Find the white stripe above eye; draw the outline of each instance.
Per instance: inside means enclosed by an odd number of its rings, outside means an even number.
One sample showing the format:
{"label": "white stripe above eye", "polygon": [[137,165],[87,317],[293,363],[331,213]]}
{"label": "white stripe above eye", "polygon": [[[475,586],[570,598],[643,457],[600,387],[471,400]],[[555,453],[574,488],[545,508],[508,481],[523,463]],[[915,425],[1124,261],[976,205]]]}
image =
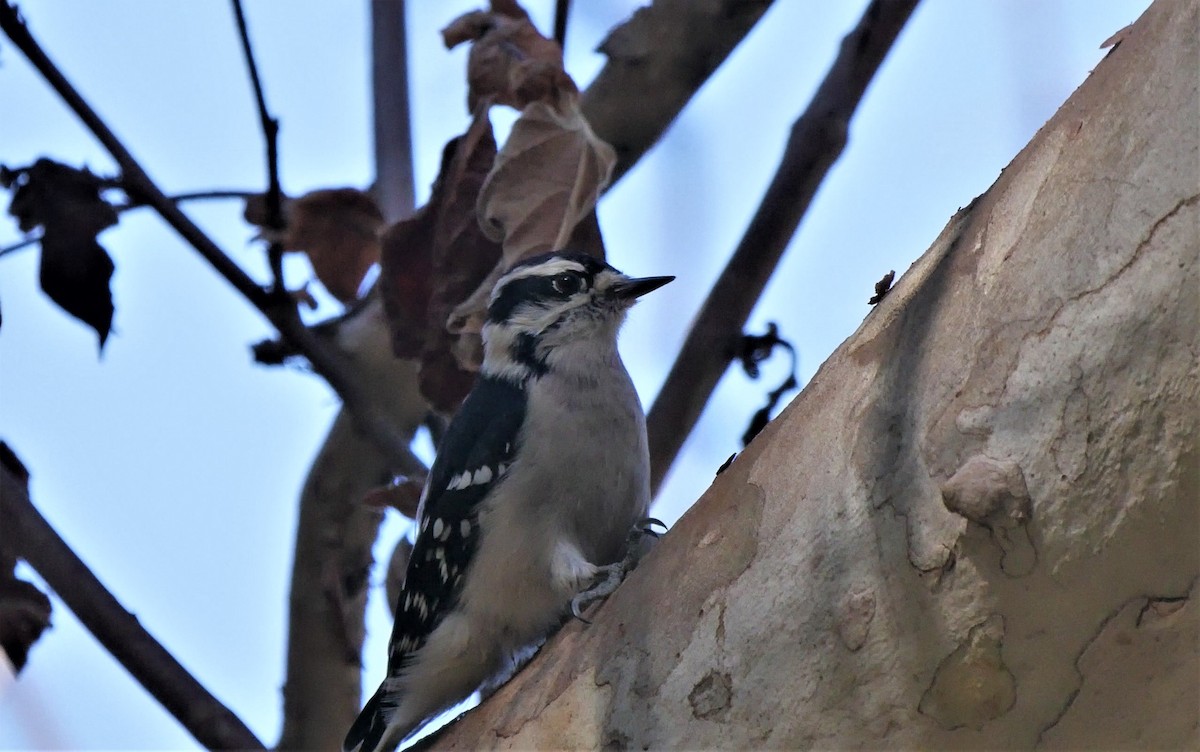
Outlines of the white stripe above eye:
{"label": "white stripe above eye", "polygon": [[566,272],[576,272],[583,273],[587,271],[582,264],[568,259],[554,258],[542,263],[518,268],[507,273],[496,283],[489,301],[495,301],[497,293],[509,283],[516,280],[529,277],[547,277]]}

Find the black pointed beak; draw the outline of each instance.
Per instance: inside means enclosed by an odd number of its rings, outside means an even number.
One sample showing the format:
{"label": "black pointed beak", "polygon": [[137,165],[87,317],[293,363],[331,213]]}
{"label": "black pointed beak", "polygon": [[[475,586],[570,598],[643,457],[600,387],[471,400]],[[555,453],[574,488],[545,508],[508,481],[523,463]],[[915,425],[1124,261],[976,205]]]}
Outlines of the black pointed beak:
{"label": "black pointed beak", "polygon": [[632,300],[661,287],[675,279],[675,276],[658,276],[623,280],[614,284],[610,289],[611,294],[619,299],[626,300]]}

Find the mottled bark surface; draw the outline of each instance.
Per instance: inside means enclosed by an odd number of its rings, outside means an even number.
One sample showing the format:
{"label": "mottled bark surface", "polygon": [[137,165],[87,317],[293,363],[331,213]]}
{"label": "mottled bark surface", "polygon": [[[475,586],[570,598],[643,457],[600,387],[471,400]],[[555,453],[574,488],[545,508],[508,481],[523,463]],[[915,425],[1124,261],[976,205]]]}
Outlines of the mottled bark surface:
{"label": "mottled bark surface", "polygon": [[1200,747],[1197,577],[1200,572],[1200,291],[1197,0],[1158,0],[985,194],[965,208],[781,416],[738,458],[587,625],[570,624],[516,678],[438,739],[438,748],[1002,748]]}

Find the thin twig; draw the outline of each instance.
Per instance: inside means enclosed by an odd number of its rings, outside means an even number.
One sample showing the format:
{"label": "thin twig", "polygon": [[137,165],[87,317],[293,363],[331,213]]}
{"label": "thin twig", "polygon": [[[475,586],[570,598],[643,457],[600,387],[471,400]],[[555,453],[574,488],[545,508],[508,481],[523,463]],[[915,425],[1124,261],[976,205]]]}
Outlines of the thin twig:
{"label": "thin twig", "polygon": [[278,141],[279,121],[269,114],[242,6],[241,0],[232,0],[233,7],[246,63],[253,87],[265,141],[268,178],[268,188],[266,194],[266,225],[271,231],[268,252],[269,265],[273,275],[273,292],[281,295],[286,292],[282,267],[283,247],[279,235],[285,227],[282,206],[282,193],[278,170]]}
{"label": "thin twig", "polygon": [[9,254],[37,244],[42,240],[42,234],[38,233],[27,237],[15,243],[8,246],[0,247],[0,258]]}
{"label": "thin twig", "polygon": [[0,467],[0,517],[4,518],[4,530],[19,556],[35,569],[95,637],[199,743],[210,749],[265,749],[263,745],[240,719],[207,691],[141,624],[136,617],[124,608],[62,539],[31,502],[25,483],[17,478],[6,464]]}
{"label": "thin twig", "polygon": [[373,193],[387,222],[394,222],[409,217],[415,209],[415,184],[407,64],[406,8],[404,0],[371,0],[371,37],[374,153],[376,174]]}
{"label": "thin twig", "polygon": [[920,0],[873,0],[853,31],[844,38],[838,56],[807,109],[794,124],[781,163],[763,199],[733,255],[705,301],[647,418],[653,489],[657,490],[735,353],[735,345],[749,315],[777,265],[826,173],[845,148],[849,123],[871,79]]}
{"label": "thin twig", "polygon": [[[222,190],[212,190],[178,194],[168,198],[177,203],[201,200],[237,199],[243,200],[258,194],[248,191]],[[25,238],[8,246],[0,247],[0,257],[36,244],[43,240],[40,233]],[[126,203],[114,205],[113,208],[119,213],[138,208],[142,208],[143,204]]]}
{"label": "thin twig", "polygon": [[570,0],[556,0],[556,4],[554,20],[554,39],[565,54],[565,42],[570,5]]}
{"label": "thin twig", "polygon": [[285,338],[289,339],[338,394],[355,419],[356,426],[393,457],[399,472],[422,472],[424,467],[408,448],[408,440],[388,422],[371,410],[369,396],[355,379],[344,358],[316,338],[303,324],[293,302],[288,297],[271,294],[252,279],[201,230],[151,179],[132,155],[47,56],[27,29],[16,8],[5,1],[0,3],[0,27],[111,154],[120,168],[123,188],[133,201],[151,206],[241,294],[269,320]]}
{"label": "thin twig", "polygon": [[[229,199],[244,200],[258,194],[254,191],[232,190],[208,190],[204,191],[187,192],[167,197],[172,201],[176,203],[207,200],[222,200]],[[127,207],[118,207],[118,211],[127,208],[136,208],[131,205]]]}

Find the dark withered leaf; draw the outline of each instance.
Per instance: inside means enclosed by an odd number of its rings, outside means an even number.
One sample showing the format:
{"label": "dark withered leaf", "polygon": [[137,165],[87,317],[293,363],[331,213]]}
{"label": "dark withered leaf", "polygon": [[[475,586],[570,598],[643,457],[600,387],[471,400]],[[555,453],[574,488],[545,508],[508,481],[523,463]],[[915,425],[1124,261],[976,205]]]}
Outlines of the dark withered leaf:
{"label": "dark withered leaf", "polygon": [[0,573],[0,647],[7,655],[15,669],[19,672],[26,663],[30,648],[50,625],[51,603],[47,596],[30,583],[16,578],[11,572]]}
{"label": "dark withered leaf", "polygon": [[67,312],[92,327],[96,332],[102,349],[110,332],[114,309],[109,283],[115,268],[112,259],[97,240],[97,234],[118,222],[117,210],[103,198],[102,191],[112,183],[85,169],[81,170],[46,159],[40,159],[30,167],[4,171],[5,185],[14,188],[9,210],[25,233],[41,226],[42,231],[39,279],[43,291]]}
{"label": "dark withered leaf", "polygon": [[[246,201],[244,216],[247,221],[262,228],[263,237],[280,242],[284,251],[306,253],[315,274],[327,290],[342,303],[348,304],[358,299],[361,285],[370,268],[379,261],[380,251],[379,231],[384,223],[382,214],[373,198],[363,191],[353,188],[318,189],[296,198],[284,197],[285,228],[280,232],[269,228],[266,195],[251,196]],[[307,303],[305,291],[295,291],[299,303]]]}
{"label": "dark withered leaf", "polygon": [[465,42],[471,42],[468,64],[468,109],[474,113],[485,100],[497,104],[506,104],[520,110],[533,101],[554,99],[566,92],[577,94],[579,90],[564,69],[561,48],[556,42],[541,35],[530,21],[527,14],[516,2],[493,2],[490,11],[472,11],[454,20],[442,32],[444,42],[448,49]]}
{"label": "dark withered leaf", "polygon": [[379,286],[391,334],[393,351],[398,358],[418,358],[425,342],[425,323],[432,287],[433,226],[436,213],[427,204],[411,217],[393,224],[382,235]]}
{"label": "dark withered leaf", "polygon": [[475,380],[475,372],[454,355],[463,349],[462,338],[446,329],[450,311],[479,286],[501,257],[501,246],[485,237],[479,227],[474,210],[479,190],[495,158],[496,145],[484,106],[480,107],[468,132],[450,142],[444,151],[441,170],[428,203],[410,219],[394,225],[384,234],[380,283],[397,356],[421,358],[420,382],[422,393],[435,409],[445,413],[455,411]]}
{"label": "dark withered leaf", "polygon": [[766,405],[754,414],[742,438],[743,447],[747,445],[769,424],[771,414],[785,393],[798,387],[796,373],[798,365],[797,356],[793,345],[780,337],[777,325],[771,321],[764,335],[743,334],[733,354],[736,360],[740,360],[744,371],[752,378],[757,379],[760,375],[759,364],[768,359],[777,347],[783,348],[790,356],[790,373],[780,385],[769,393]]}
{"label": "dark withered leaf", "polygon": [[[50,624],[51,604],[47,596],[30,583],[17,578],[14,571],[20,554],[13,546],[13,538],[0,535],[0,650],[7,655],[13,667],[19,672],[26,662],[30,648]],[[10,480],[27,487],[30,473],[6,442],[0,441],[0,472],[10,476]],[[15,524],[7,519],[0,519],[0,531]],[[5,512],[0,509],[0,518],[5,517]]]}
{"label": "dark withered leaf", "polygon": [[484,235],[477,218],[475,208],[481,188],[496,158],[497,147],[485,106],[481,106],[468,130],[460,139],[446,171],[434,238],[434,283],[427,319],[427,335],[419,378],[421,391],[436,409],[443,412],[455,411],[472,386],[482,358],[482,341],[477,334],[453,332],[447,327],[451,312],[478,287],[500,260],[502,252],[501,245]]}

